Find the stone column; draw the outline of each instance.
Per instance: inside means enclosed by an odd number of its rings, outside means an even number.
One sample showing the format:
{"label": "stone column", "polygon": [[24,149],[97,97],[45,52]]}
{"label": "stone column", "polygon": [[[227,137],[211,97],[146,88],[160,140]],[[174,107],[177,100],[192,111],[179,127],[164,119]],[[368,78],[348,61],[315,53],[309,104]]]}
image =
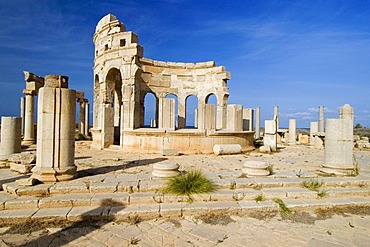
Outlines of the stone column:
{"label": "stone column", "polygon": [[339,115],[340,119],[349,119],[353,121],[354,119],[354,111],[352,107],[348,104],[345,104],[345,105],[341,107],[339,111]]}
{"label": "stone column", "polygon": [[85,105],[85,114],[84,112],[85,118],[85,132],[83,134],[86,136],[90,135],[89,134],[89,105],[87,102]]}
{"label": "stone column", "polygon": [[232,131],[242,131],[243,129],[243,106],[241,105],[231,104],[227,106],[227,130]]}
{"label": "stone column", "polygon": [[243,130],[249,131],[253,131],[254,121],[254,110],[250,108],[246,108],[248,109],[243,109]]}
{"label": "stone column", "polygon": [[21,118],[19,117],[2,117],[1,120],[1,131],[0,156],[3,156],[21,152]]}
{"label": "stone column", "polygon": [[260,107],[257,107],[256,110],[256,120],[255,135],[255,139],[259,139],[260,137]]}
{"label": "stone column", "polygon": [[309,139],[310,145],[315,145],[315,140],[314,133],[315,135],[318,131],[318,122],[310,122],[310,141]]}
{"label": "stone column", "polygon": [[289,122],[289,138],[288,142],[291,146],[292,145],[296,144],[296,120],[294,119],[290,119]]}
{"label": "stone column", "polygon": [[327,174],[332,174],[341,176],[348,175],[354,175],[355,170],[353,156],[353,121],[350,119],[327,119],[326,122],[325,149],[325,162],[322,169],[320,171]]}
{"label": "stone column", "polygon": [[74,138],[75,134],[76,91],[68,89],[68,76],[48,75],[45,79],[45,86],[39,90],[38,107],[38,125],[37,148],[37,158],[36,165],[32,170],[33,174],[32,177],[37,179],[42,182],[50,182],[63,181],[73,179],[76,175],[76,167],[74,163],[75,147],[75,142]]}
{"label": "stone column", "polygon": [[29,91],[23,90],[24,94],[26,95],[25,100],[25,113],[24,136],[23,141],[27,144],[31,144],[35,143],[34,124],[34,93],[33,91]]}
{"label": "stone column", "polygon": [[205,104],[205,109],[204,113],[205,117],[205,129],[208,130],[215,130],[216,128],[216,118],[215,113],[216,109],[216,105],[212,104]]}
{"label": "stone column", "polygon": [[319,117],[318,132],[325,132],[324,121],[324,106],[319,106]]}
{"label": "stone column", "polygon": [[159,121],[159,128],[167,130],[175,130],[175,99],[173,98],[162,98],[162,100],[160,102],[160,106],[159,108],[160,112]]}
{"label": "stone column", "polygon": [[182,96],[179,96],[178,99],[178,128],[181,129],[186,128],[186,106],[185,108],[186,102],[186,98]]}
{"label": "stone column", "polygon": [[85,134],[85,127],[86,129],[85,122],[85,116],[86,106],[87,100],[85,99],[78,99],[79,105],[79,129],[80,133]]}
{"label": "stone column", "polygon": [[279,122],[279,107],[278,106],[274,106],[274,119],[276,116],[277,125],[277,129],[279,129],[279,125],[280,127]]}
{"label": "stone column", "polygon": [[24,133],[24,129],[25,113],[25,97],[21,97],[20,105],[20,109],[21,125],[21,134],[23,137]]}

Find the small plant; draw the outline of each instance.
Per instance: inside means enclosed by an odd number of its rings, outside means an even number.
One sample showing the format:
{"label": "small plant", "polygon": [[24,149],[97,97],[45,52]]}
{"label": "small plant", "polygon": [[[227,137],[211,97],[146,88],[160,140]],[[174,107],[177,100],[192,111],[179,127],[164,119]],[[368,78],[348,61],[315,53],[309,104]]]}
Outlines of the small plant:
{"label": "small plant", "polygon": [[310,179],[308,182],[307,180],[302,182],[301,185],[302,187],[307,188],[312,191],[318,191],[319,188],[323,185],[323,181],[318,181],[318,179]]}
{"label": "small plant", "polygon": [[367,183],[364,181],[360,182],[359,181],[358,187],[362,188],[366,188],[367,187]]}
{"label": "small plant", "polygon": [[199,170],[192,170],[185,174],[180,175],[169,179],[166,183],[165,187],[163,191],[166,193],[174,194],[178,196],[186,196],[189,203],[191,203],[193,200],[191,196],[194,194],[198,194],[209,193],[215,191],[216,187],[214,183],[209,179]]}
{"label": "small plant", "polygon": [[302,172],[301,168],[297,173],[296,171],[296,175],[299,179],[300,178],[304,175],[304,172]]}
{"label": "small plant", "polygon": [[326,189],[322,189],[317,191],[317,196],[321,198],[322,198],[328,195],[328,191]]}
{"label": "small plant", "polygon": [[272,201],[278,204],[279,207],[281,212],[287,214],[291,213],[291,211],[282,200],[283,199],[277,198],[273,198]]}
{"label": "small plant", "polygon": [[164,194],[162,190],[156,190],[154,196],[153,195],[153,200],[158,203],[163,203],[164,199]]}
{"label": "small plant", "polygon": [[141,222],[142,220],[139,215],[140,214],[135,214],[132,216],[128,216],[128,220],[131,225],[135,225]]}
{"label": "small plant", "polygon": [[137,245],[140,241],[140,239],[134,237],[130,239],[130,245]]}
{"label": "small plant", "polygon": [[236,188],[236,182],[235,181],[231,181],[230,184],[230,188],[231,190],[235,190]]}
{"label": "small plant", "polygon": [[257,195],[254,199],[257,203],[258,202],[265,201],[266,199],[264,195],[262,194]]}
{"label": "small plant", "polygon": [[273,166],[272,164],[269,164],[267,168],[268,172],[269,170],[269,175],[272,175],[274,173]]}

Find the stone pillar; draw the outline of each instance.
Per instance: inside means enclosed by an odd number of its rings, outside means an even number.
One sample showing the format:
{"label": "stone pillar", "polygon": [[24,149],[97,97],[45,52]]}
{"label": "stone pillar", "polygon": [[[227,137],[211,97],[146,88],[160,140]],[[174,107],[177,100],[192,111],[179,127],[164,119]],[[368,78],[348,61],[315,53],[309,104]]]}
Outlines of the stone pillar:
{"label": "stone pillar", "polygon": [[310,145],[315,145],[315,140],[314,133],[315,135],[318,131],[318,122],[310,122],[310,139],[309,141]]}
{"label": "stone pillar", "polygon": [[87,102],[85,105],[85,114],[84,112],[85,118],[85,132],[83,134],[86,136],[90,135],[89,134],[89,105]]}
{"label": "stone pillar", "polygon": [[324,106],[319,106],[319,119],[318,128],[318,132],[325,132],[324,119]]}
{"label": "stone pillar", "polygon": [[346,175],[353,175],[355,170],[353,156],[353,121],[350,119],[327,119],[326,122],[325,149],[325,162],[322,169],[320,171],[327,174],[332,174],[341,176]]}
{"label": "stone pillar", "polygon": [[289,138],[288,143],[292,145],[296,144],[296,120],[294,119],[290,119],[289,122]]}
{"label": "stone pillar", "polygon": [[216,106],[213,104],[206,104],[205,107],[204,115],[205,117],[205,129],[208,130],[215,130],[216,128],[216,115],[215,117]]}
{"label": "stone pillar", "polygon": [[227,130],[232,131],[242,131],[243,129],[243,106],[241,105],[231,104],[227,106]]}
{"label": "stone pillar", "polygon": [[85,127],[85,116],[87,100],[85,99],[78,99],[79,105],[80,105],[79,110],[79,129],[80,133],[85,134],[86,130],[85,132],[86,125]]}
{"label": "stone pillar", "polygon": [[166,130],[175,130],[175,99],[173,98],[162,98],[162,100],[160,100],[160,104],[159,111],[160,112],[159,119],[159,128]]}
{"label": "stone pillar", "polygon": [[20,109],[21,125],[21,134],[23,137],[24,133],[24,129],[25,113],[25,97],[21,97],[20,105]]}
{"label": "stone pillar", "polygon": [[194,112],[194,128],[198,128],[198,109],[195,109]]}
{"label": "stone pillar", "polygon": [[279,107],[278,106],[274,106],[274,119],[276,116],[277,125],[277,129],[279,129],[279,125],[280,127],[279,122]]}
{"label": "stone pillar", "polygon": [[265,120],[265,127],[264,142],[264,146],[269,146],[271,149],[271,151],[277,151],[277,132],[276,119],[272,120]]}
{"label": "stone pillar", "polygon": [[179,96],[178,99],[178,128],[181,129],[186,128],[186,106],[185,108],[186,102],[186,98],[184,97]]}
{"label": "stone pillar", "polygon": [[254,121],[254,110],[250,108],[245,108],[247,109],[243,109],[243,130],[248,131],[253,131]]}
{"label": "stone pillar", "polygon": [[259,139],[260,137],[260,107],[257,107],[256,110],[256,120],[255,135],[255,139]]}
{"label": "stone pillar", "polygon": [[19,117],[2,117],[1,120],[1,135],[0,152],[0,156],[3,156],[21,152],[21,118]]}
{"label": "stone pillar", "polygon": [[354,119],[354,111],[352,107],[348,104],[346,104],[340,108],[339,113],[339,118],[342,119],[349,119],[353,121]]}
{"label": "stone pillar", "polygon": [[24,132],[24,136],[23,141],[27,144],[31,144],[35,143],[34,124],[34,96],[33,92],[23,92],[26,94],[25,101],[25,119]]}
{"label": "stone pillar", "polygon": [[75,142],[74,138],[75,134],[76,92],[75,90],[68,89],[68,76],[48,75],[45,79],[45,86],[40,89],[38,101],[38,125],[37,148],[37,158],[36,165],[32,170],[33,174],[32,177],[42,182],[50,182],[63,181],[73,179],[76,175],[76,167],[74,164],[75,146]]}

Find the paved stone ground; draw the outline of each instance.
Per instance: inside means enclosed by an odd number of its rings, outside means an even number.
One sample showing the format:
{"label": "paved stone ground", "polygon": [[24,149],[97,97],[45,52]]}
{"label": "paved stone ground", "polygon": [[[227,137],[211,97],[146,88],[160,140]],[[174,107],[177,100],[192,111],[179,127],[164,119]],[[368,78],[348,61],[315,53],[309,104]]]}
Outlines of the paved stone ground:
{"label": "paved stone ground", "polygon": [[277,215],[273,216],[251,217],[230,216],[226,215],[216,217],[208,216],[197,218],[192,217],[184,219],[161,218],[132,224],[124,222],[78,222],[65,227],[49,226],[34,226],[30,228],[26,225],[21,225],[10,227],[0,228],[0,246],[133,246],[258,246],[369,246],[370,238],[370,215],[332,215],[321,219],[316,215],[306,213],[296,222]]}
{"label": "paved stone ground", "polygon": [[[13,217],[25,217],[18,213],[29,210],[35,221],[9,226],[0,226],[0,246],[171,246],[316,246],[370,246],[370,200],[366,191],[370,177],[370,151],[357,151],[356,157],[363,167],[360,176],[345,179],[325,178],[325,182],[360,181],[358,188],[348,188],[348,198],[357,190],[364,190],[360,197],[346,201],[347,197],[335,198],[335,192],[346,188],[331,188],[330,194],[334,197],[319,200],[315,199],[301,199],[300,204],[313,204],[317,201],[329,206],[358,202],[364,206],[354,210],[344,210],[336,212],[331,206],[327,212],[315,211],[311,208],[301,209],[310,211],[296,212],[289,216],[273,212],[256,212],[252,215],[232,215],[227,208],[216,208],[226,213],[216,215],[194,216],[189,212],[182,218],[172,216],[143,221],[139,218],[133,217],[130,223],[106,221],[91,222],[85,221],[56,223],[58,215],[64,218],[72,213],[70,207],[57,209],[51,208],[36,210],[42,200],[46,203],[54,197],[23,199],[23,197],[17,198],[17,204],[11,203],[11,195],[0,191],[0,197],[5,203],[3,215],[17,213]],[[318,150],[305,146],[292,146],[281,149],[277,154],[263,154],[256,152],[240,155],[223,156],[207,155],[185,155],[173,157],[165,157],[154,154],[128,154],[113,148],[101,151],[90,150],[87,142],[77,142],[76,147],[76,161],[80,178],[65,183],[59,182],[58,186],[71,184],[90,183],[90,191],[97,185],[106,184],[108,190],[111,182],[115,184],[134,175],[136,179],[149,179],[153,163],[166,159],[179,162],[181,170],[187,170],[193,167],[201,168],[211,178],[225,180],[239,176],[245,160],[257,160],[266,161],[274,165],[274,176],[282,181],[286,178],[292,180],[298,180],[297,175],[312,176],[322,163],[324,158],[323,150]],[[12,174],[7,170],[0,170],[1,182],[6,183],[18,179],[20,175]],[[53,220],[48,223],[40,223],[37,219],[42,212],[47,213],[46,218]],[[299,200],[283,200],[286,204],[293,207]],[[302,188],[288,188],[290,192],[302,193]],[[103,190],[95,197],[111,195]],[[252,199],[239,204],[250,206]],[[220,205],[228,205],[228,202],[220,202]],[[86,213],[81,206],[82,215]],[[158,181],[152,184],[147,186],[157,185]]]}

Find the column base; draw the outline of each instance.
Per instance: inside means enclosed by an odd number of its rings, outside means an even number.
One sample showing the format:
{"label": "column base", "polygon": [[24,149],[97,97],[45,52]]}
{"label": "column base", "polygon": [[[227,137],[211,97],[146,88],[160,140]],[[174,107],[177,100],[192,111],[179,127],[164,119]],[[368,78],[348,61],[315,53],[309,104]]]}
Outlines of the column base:
{"label": "column base", "polygon": [[325,176],[356,176],[358,175],[356,170],[354,166],[348,167],[337,167],[322,165],[322,167],[319,171],[320,174]]}
{"label": "column base", "polygon": [[44,183],[48,183],[61,181],[65,181],[73,179],[77,176],[77,167],[74,165],[64,169],[54,170],[53,168],[45,167],[40,168],[36,166],[32,169],[32,173],[33,173],[31,177],[36,179]]}

